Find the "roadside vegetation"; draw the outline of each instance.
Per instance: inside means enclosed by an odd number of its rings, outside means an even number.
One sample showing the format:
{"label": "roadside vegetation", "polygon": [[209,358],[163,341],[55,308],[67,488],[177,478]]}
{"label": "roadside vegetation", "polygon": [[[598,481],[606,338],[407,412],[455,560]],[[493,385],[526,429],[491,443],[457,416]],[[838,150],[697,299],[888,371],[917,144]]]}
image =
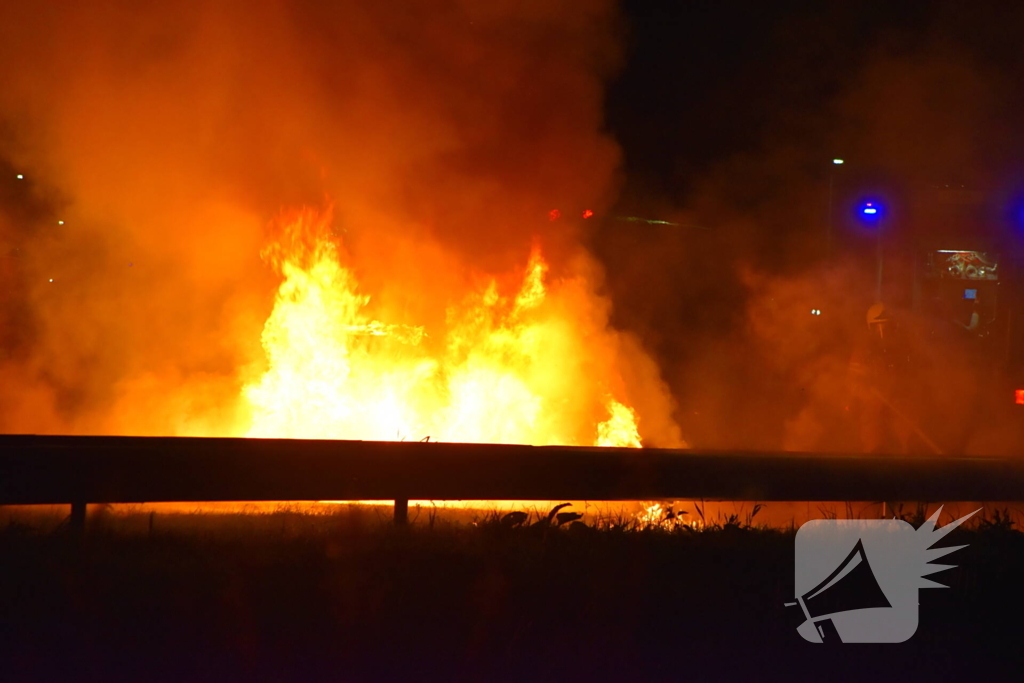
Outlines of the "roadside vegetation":
{"label": "roadside vegetation", "polygon": [[[764,667],[791,666],[787,679],[804,680],[824,666],[882,676],[944,674],[972,665],[976,674],[1011,664],[1019,643],[1024,539],[1008,511],[991,514],[949,534],[947,544],[969,546],[947,557],[959,566],[932,576],[952,589],[922,591],[919,633],[908,643],[887,648],[832,650],[802,642],[795,630],[803,616],[782,604],[793,600],[793,529],[758,526],[756,514],[694,521],[665,507],[640,515],[583,517],[571,508],[478,512],[457,520],[423,510],[406,529],[393,526],[388,508],[338,506],[316,514],[286,508],[257,514],[152,514],[140,511],[93,515],[85,538],[75,538],[60,520],[49,526],[11,520],[0,531],[0,656],[7,680],[372,680],[414,676],[416,680],[705,680],[763,673]],[[896,512],[914,523],[916,509]]]}

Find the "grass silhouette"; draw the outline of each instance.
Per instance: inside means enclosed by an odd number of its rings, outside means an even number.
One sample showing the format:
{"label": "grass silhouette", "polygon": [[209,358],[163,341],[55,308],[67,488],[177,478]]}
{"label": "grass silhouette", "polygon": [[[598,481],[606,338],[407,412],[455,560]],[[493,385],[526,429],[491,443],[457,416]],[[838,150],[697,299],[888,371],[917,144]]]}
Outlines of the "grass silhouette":
{"label": "grass silhouette", "polygon": [[949,544],[971,544],[956,554],[957,567],[934,576],[952,588],[922,597],[920,632],[907,644],[880,650],[826,651],[801,641],[784,603],[793,599],[793,528],[754,526],[757,511],[694,524],[664,507],[659,517],[640,519],[631,514],[577,517],[571,508],[476,512],[457,520],[425,511],[406,528],[392,526],[388,508],[339,506],[316,514],[288,507],[252,514],[153,514],[141,510],[94,516],[84,543],[77,543],[62,525],[10,521],[0,532],[0,654],[4,680],[398,680],[669,680],[756,675],[785,664],[790,679],[803,680],[822,667],[890,676],[944,674],[966,667],[976,674],[1011,664],[1019,640],[1024,537],[1003,512],[951,533]]}

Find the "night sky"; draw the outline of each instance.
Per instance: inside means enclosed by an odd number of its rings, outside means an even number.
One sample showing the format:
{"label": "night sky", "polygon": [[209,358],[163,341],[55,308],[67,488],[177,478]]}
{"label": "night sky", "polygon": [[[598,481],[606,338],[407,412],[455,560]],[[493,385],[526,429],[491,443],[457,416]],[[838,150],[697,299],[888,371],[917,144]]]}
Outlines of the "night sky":
{"label": "night sky", "polygon": [[[783,147],[825,163],[835,154],[861,165],[863,173],[885,174],[915,167],[919,180],[931,182],[975,181],[994,172],[984,162],[1013,166],[1019,156],[1022,134],[1013,121],[1023,100],[1019,85],[1024,69],[1018,38],[1024,15],[1019,3],[909,2],[726,2],[625,2],[627,52],[622,71],[607,92],[608,125],[624,149],[631,195],[660,190],[682,204],[722,162],[745,155],[759,161]],[[892,137],[898,110],[910,105],[916,129],[928,133],[932,144]],[[951,137],[972,140],[974,148],[955,157],[941,139]],[[890,137],[871,137],[871,128]]]}

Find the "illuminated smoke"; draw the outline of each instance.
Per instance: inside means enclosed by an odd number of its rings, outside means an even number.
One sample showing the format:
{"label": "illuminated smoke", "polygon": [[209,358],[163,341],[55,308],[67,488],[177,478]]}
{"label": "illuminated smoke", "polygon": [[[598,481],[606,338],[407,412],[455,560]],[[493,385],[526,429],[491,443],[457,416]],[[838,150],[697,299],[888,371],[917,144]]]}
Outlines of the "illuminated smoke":
{"label": "illuminated smoke", "polygon": [[[0,12],[0,117],[5,133],[0,150],[60,212],[61,225],[12,227],[23,256],[17,282],[24,284],[15,323],[32,332],[17,354],[0,360],[0,430],[159,434],[230,434],[246,432],[252,417],[245,391],[268,367],[261,336],[281,280],[259,255],[276,237],[266,229],[282,211],[333,204],[333,226],[347,251],[346,268],[391,330],[442,329],[450,308],[488,279],[507,277],[528,262],[535,243],[541,245],[552,283],[586,278],[567,324],[583,319],[605,326],[607,302],[596,295],[602,272],[580,247],[580,222],[546,220],[552,206],[606,206],[610,196],[618,149],[601,131],[602,85],[619,60],[612,4],[581,2],[418,2],[395,12],[372,3],[172,2],[130,9],[115,1],[48,8],[46,3],[7,4]],[[636,411],[641,437],[667,446],[681,443],[657,369],[632,337],[607,332],[613,397]]]}

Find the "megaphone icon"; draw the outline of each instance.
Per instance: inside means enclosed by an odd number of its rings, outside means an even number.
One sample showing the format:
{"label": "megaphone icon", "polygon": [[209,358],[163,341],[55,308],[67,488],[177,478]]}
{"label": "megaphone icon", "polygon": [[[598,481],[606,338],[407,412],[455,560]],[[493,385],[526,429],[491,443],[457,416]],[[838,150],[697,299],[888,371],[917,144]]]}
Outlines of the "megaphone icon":
{"label": "megaphone icon", "polygon": [[843,642],[830,617],[838,613],[871,608],[892,608],[891,604],[879,585],[866,556],[862,540],[858,539],[857,543],[845,559],[832,573],[813,588],[796,599],[807,620],[813,623],[823,642]]}

